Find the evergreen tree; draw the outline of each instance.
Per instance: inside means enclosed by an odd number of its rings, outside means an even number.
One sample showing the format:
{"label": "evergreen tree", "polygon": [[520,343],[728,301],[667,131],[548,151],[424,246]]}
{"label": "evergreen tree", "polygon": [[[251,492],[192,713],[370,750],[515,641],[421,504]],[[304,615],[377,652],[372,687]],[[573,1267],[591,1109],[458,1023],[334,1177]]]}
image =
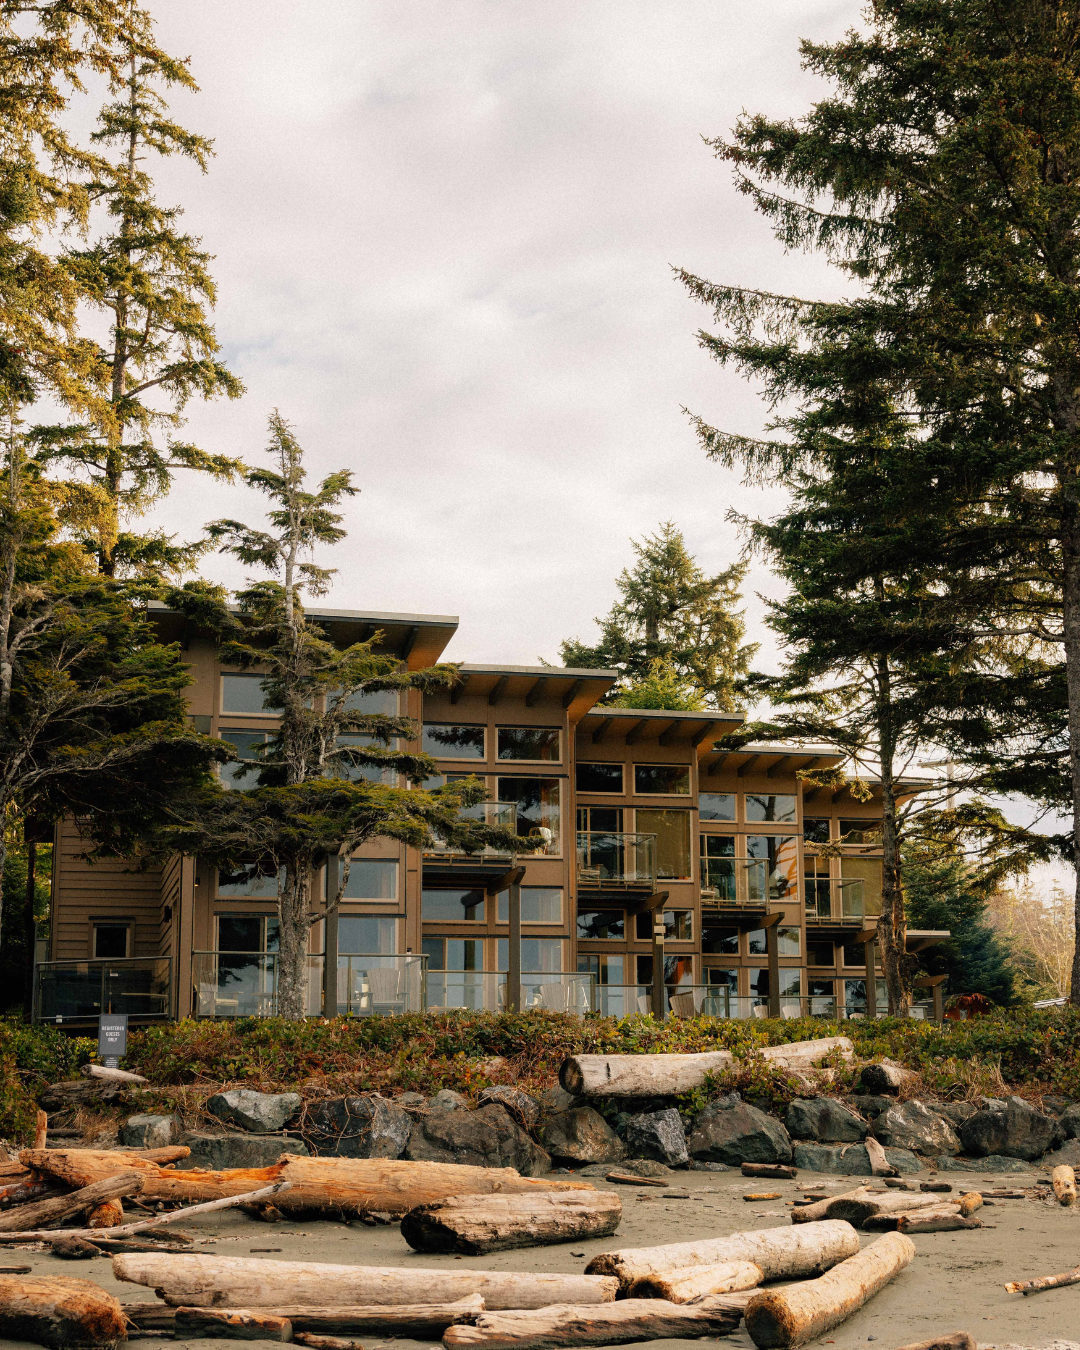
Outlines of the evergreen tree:
{"label": "evergreen tree", "polygon": [[[399,741],[415,739],[418,729],[411,719],[364,710],[365,694],[447,687],[459,678],[452,665],[411,672],[397,658],[377,653],[374,640],[338,648],[318,621],[304,612],[303,598],[325,594],[334,573],[313,559],[318,547],[344,539],[339,504],[354,491],[348,471],[330,473],[313,491],[307,487],[302,450],[289,426],[276,411],[270,419],[269,467],[249,470],[246,481],[269,498],[269,530],[232,520],[216,521],[209,529],[225,551],[272,574],[270,579],[253,582],[238,595],[238,614],[230,615],[198,584],[174,594],[175,602],[192,604],[222,630],[222,659],[261,672],[267,705],[280,710],[279,726],[260,757],[243,765],[254,785],[237,790],[209,789],[196,796],[161,838],[176,848],[239,875],[279,876],[278,1013],[295,1020],[305,1013],[305,966],[310,928],[342,901],[353,852],[367,840],[385,836],[419,846],[438,838],[470,851],[490,843],[514,852],[525,846],[515,833],[462,819],[460,811],[487,798],[480,779],[461,779],[427,790],[422,785],[437,772],[434,759],[399,748]],[[312,904],[312,873],[335,855],[343,863],[338,891],[325,906]]]}
{"label": "evergreen tree", "polygon": [[738,604],[746,566],[739,562],[713,577],[707,576],[687,549],[683,534],[672,522],[664,522],[656,533],[631,543],[637,562],[620,574],[616,584],[621,596],[604,619],[597,619],[602,634],[594,646],[572,638],[560,644],[562,662],[571,667],[615,669],[620,676],[605,702],[640,707],[734,709],[736,684],[746,672],[757,645],[743,645],[745,626]]}

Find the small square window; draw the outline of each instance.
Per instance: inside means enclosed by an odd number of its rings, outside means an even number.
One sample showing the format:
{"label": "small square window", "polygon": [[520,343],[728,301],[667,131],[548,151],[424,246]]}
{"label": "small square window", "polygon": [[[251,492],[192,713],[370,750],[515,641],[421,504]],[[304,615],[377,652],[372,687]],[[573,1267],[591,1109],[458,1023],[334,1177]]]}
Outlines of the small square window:
{"label": "small square window", "polygon": [[881,842],[881,822],[868,819],[842,819],[839,822],[840,842],[851,845],[880,846]]}
{"label": "small square window", "polygon": [[699,794],[699,816],[701,821],[712,821],[733,822],[735,818],[735,808],[736,798],[735,793],[704,791]]}
{"label": "small square window", "polygon": [[101,959],[118,959],[127,957],[130,953],[129,948],[131,926],[127,923],[98,922],[93,924],[93,957]]}
{"label": "small square window", "polygon": [[828,844],[830,840],[830,817],[808,817],[804,816],[803,823],[803,836],[806,843],[818,845]]}
{"label": "small square window", "polygon": [[788,794],[773,795],[755,794],[746,794],[745,801],[746,821],[751,822],[794,823],[796,818],[796,796]]}
{"label": "small square window", "polygon": [[587,793],[621,793],[623,789],[623,765],[615,763],[583,762],[578,761],[575,769],[577,791]]}

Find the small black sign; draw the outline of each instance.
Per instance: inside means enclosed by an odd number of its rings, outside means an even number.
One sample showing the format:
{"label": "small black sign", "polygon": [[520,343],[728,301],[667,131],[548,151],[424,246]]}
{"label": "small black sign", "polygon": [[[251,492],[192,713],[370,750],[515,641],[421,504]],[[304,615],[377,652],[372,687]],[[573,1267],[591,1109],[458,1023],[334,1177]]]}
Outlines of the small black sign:
{"label": "small black sign", "polygon": [[99,1039],[98,1054],[106,1063],[117,1060],[126,1053],[128,1014],[108,1014],[99,1016]]}

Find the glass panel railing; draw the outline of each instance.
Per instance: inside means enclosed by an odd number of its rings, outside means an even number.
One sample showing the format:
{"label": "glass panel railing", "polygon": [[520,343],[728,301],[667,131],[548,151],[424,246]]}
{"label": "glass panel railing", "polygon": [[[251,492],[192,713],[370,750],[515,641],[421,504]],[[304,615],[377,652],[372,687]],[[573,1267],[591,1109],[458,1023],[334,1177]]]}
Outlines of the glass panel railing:
{"label": "glass panel railing", "polygon": [[656,838],[654,834],[614,832],[579,832],[577,834],[577,866],[579,886],[586,888],[631,887],[652,888],[656,879]]}
{"label": "glass panel railing", "polygon": [[103,1013],[126,1013],[133,1019],[165,1019],[172,1013],[171,959],[167,957],[105,959],[38,963],[35,972],[35,1020],[58,1022],[96,1018]]}
{"label": "glass panel railing", "polygon": [[[517,829],[518,809],[516,802],[487,801],[462,809],[459,813],[460,819],[513,831]],[[442,857],[478,858],[489,857],[509,857],[509,851],[486,846],[469,854],[455,844],[442,840],[434,840],[425,845],[425,852]]]}
{"label": "glass panel railing", "polygon": [[523,1009],[545,1009],[583,1014],[592,1010],[594,1006],[594,978],[591,973],[571,972],[555,972],[551,973],[530,973],[521,975],[521,1005]]}
{"label": "glass panel railing", "polygon": [[637,1014],[647,1014],[651,1012],[652,1003],[651,988],[647,985],[625,985],[606,984],[594,986],[594,1010],[602,1015],[620,1018]]}
{"label": "glass panel railing", "polygon": [[866,915],[864,900],[864,883],[862,879],[809,876],[804,879],[804,891],[806,914],[811,921],[854,922],[861,921]]}
{"label": "glass panel railing", "polygon": [[703,911],[745,906],[759,907],[768,904],[770,894],[768,864],[766,859],[734,857],[704,857],[701,861],[701,902]]}
{"label": "glass panel railing", "polygon": [[505,996],[505,976],[498,972],[455,970],[433,970],[429,968],[425,978],[425,1006],[428,1011],[468,1010],[473,1011],[501,1011]]}
{"label": "glass panel railing", "polygon": [[337,999],[339,1015],[363,1015],[422,1011],[424,1003],[424,972],[425,958],[419,955],[375,954],[340,954],[337,963]]}
{"label": "glass panel railing", "polygon": [[[195,1016],[201,1018],[269,1017],[277,1015],[279,970],[277,953],[262,953],[198,951],[193,953],[192,979],[195,996]],[[322,1010],[323,955],[305,956],[305,1016],[319,1016]]]}
{"label": "glass panel railing", "polygon": [[670,1014],[676,1017],[704,1016],[731,1019],[746,1019],[754,1015],[754,1007],[761,1002],[757,996],[739,996],[723,985],[699,985],[681,984],[667,992]]}

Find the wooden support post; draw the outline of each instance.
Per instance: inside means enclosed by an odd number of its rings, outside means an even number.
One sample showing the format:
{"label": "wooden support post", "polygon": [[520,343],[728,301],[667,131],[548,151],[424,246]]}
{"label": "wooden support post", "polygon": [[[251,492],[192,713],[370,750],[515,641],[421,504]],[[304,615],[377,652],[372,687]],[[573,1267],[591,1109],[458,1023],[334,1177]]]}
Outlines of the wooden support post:
{"label": "wooden support post", "polygon": [[509,910],[507,986],[505,1004],[507,1012],[520,1012],[521,1000],[521,891],[520,879],[511,883],[508,890],[508,906]]}
{"label": "wooden support post", "polygon": [[[324,931],[323,1016],[329,1018],[338,1016],[338,957],[339,909],[336,905],[324,917]],[[329,902],[336,895],[340,876],[340,860],[336,854],[326,861],[326,884],[325,893]]]}
{"label": "wooden support post", "polygon": [[769,981],[768,1010],[770,1018],[781,1018],[779,950],[778,949],[778,924],[772,924],[765,928],[768,977]]}
{"label": "wooden support post", "polygon": [[658,1020],[664,1020],[666,1016],[666,1000],[664,944],[665,930],[662,911],[652,914],[652,1014]]}
{"label": "wooden support post", "polygon": [[876,941],[872,938],[865,942],[865,965],[866,971],[865,1006],[865,1015],[867,1019],[872,1020],[876,1018],[877,1010],[876,949]]}

